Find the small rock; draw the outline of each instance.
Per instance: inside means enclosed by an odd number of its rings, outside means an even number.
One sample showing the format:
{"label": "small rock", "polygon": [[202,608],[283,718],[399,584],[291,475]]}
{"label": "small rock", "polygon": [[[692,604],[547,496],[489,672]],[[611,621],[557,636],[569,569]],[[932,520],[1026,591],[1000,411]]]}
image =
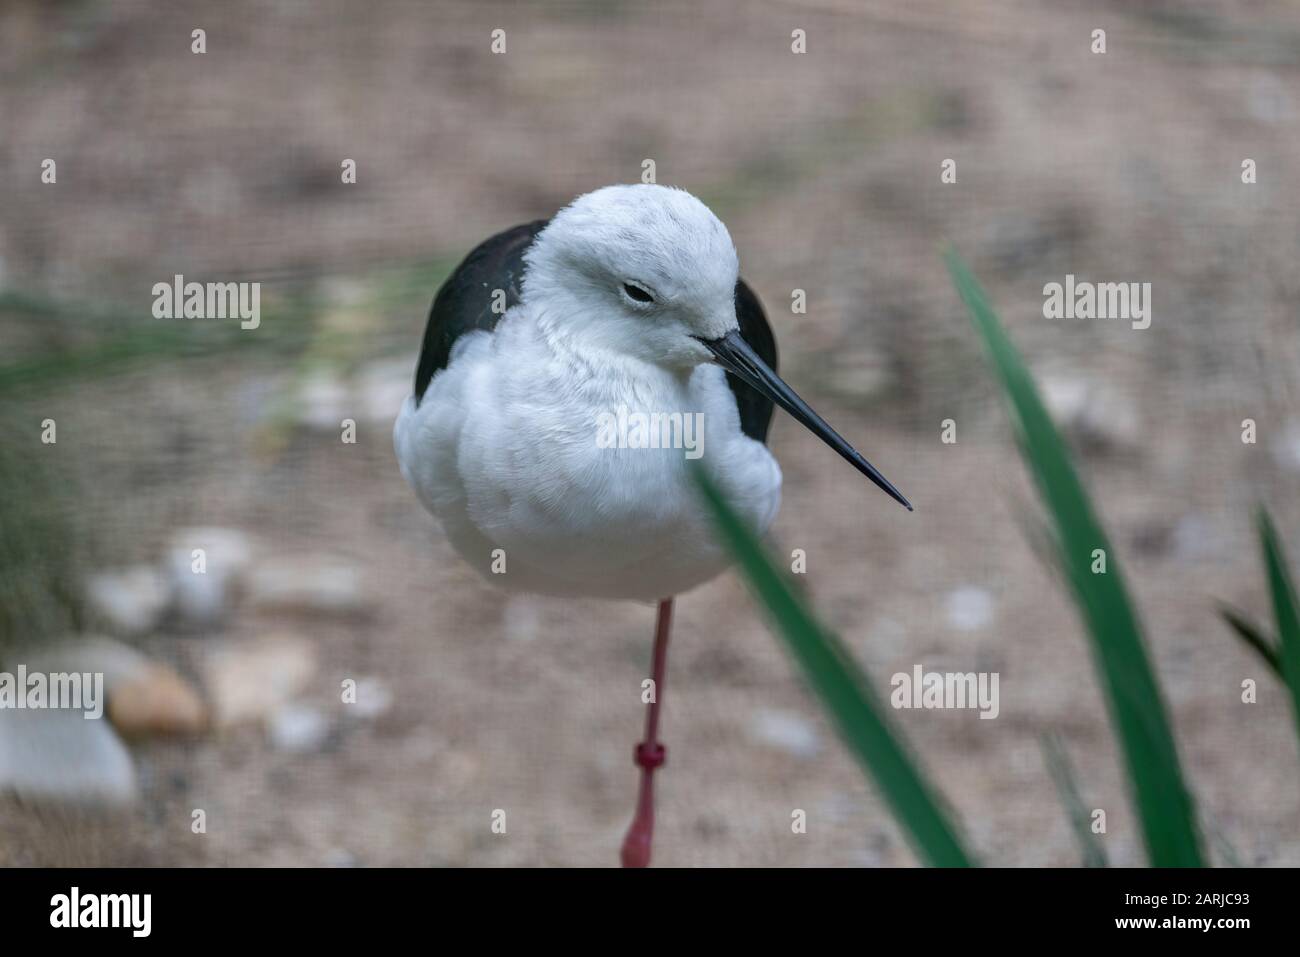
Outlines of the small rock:
{"label": "small rock", "polygon": [[1100,448],[1132,450],[1140,448],[1142,444],[1142,425],[1137,406],[1130,396],[1118,393],[1109,389],[1101,389],[1094,393],[1089,403],[1087,413],[1079,424],[1081,437]]}
{"label": "small rock", "polygon": [[316,673],[316,654],[312,642],[297,636],[282,636],[252,641],[233,643],[213,649],[205,667],[205,681],[217,725],[226,728],[246,722],[265,721],[304,689]]}
{"label": "small rock", "polygon": [[105,691],[110,694],[114,688],[139,676],[150,664],[150,660],[142,653],[116,640],[97,636],[79,636],[6,657],[6,661],[25,662],[29,671],[103,673]]}
{"label": "small rock", "polygon": [[127,637],[147,634],[156,628],[168,606],[170,597],[166,577],[154,567],[139,565],[118,571],[101,573],[90,576],[87,582],[87,598],[91,611],[114,633]]}
{"label": "small rock", "polygon": [[309,616],[362,617],[371,609],[363,593],[361,574],[355,566],[336,559],[306,556],[301,558],[278,557],[259,564],[250,577],[249,592],[251,601],[259,610],[286,612]]}
{"label": "small rock", "polygon": [[219,572],[204,574],[191,572],[188,554],[176,553],[169,567],[173,606],[176,611],[178,624],[185,628],[196,629],[218,627],[232,613],[234,601],[230,579]]}
{"label": "small rock", "polygon": [[209,627],[220,624],[233,610],[237,590],[251,560],[252,549],[247,536],[236,530],[220,528],[187,528],[178,531],[173,537],[168,554],[167,571],[171,590],[173,607],[182,624],[195,627]]}
{"label": "small rock", "polygon": [[976,631],[986,627],[992,621],[994,610],[994,598],[988,590],[974,586],[964,586],[950,591],[946,599],[946,611],[949,625],[959,631]]}
{"label": "small rock", "polygon": [[273,746],[279,750],[294,753],[305,753],[319,750],[328,738],[330,729],[329,720],[323,712],[315,708],[298,705],[289,705],[278,710],[271,716],[267,728],[268,736]]}
{"label": "small rock", "polygon": [[0,789],[13,792],[26,799],[95,806],[119,806],[133,802],[137,795],[135,771],[128,751],[107,721],[84,718],[80,711],[52,709],[34,711],[3,709],[0,713]]}
{"label": "small rock", "polygon": [[1101,450],[1134,450],[1141,447],[1141,423],[1136,406],[1129,397],[1104,384],[1078,375],[1046,373],[1041,378],[1044,401],[1054,420],[1081,445]]}
{"label": "small rock", "polygon": [[388,711],[393,701],[393,695],[387,684],[380,679],[364,677],[356,680],[356,700],[346,705],[345,712],[353,717],[365,720],[375,719]]}
{"label": "small rock", "polygon": [[104,674],[103,691],[107,699],[105,710],[118,732],[129,737],[153,734],[188,734],[200,732],[207,724],[207,709],[197,690],[170,667],[151,660],[139,652],[112,639],[88,637],[60,643],[16,659],[26,661],[29,671]]}
{"label": "small rock", "polygon": [[749,728],[752,737],[761,744],[772,746],[800,758],[808,758],[816,755],[820,750],[820,742],[814,725],[802,716],[788,711],[769,709],[760,709],[753,714]]}
{"label": "small rock", "polygon": [[170,668],[150,662],[137,676],[119,683],[108,692],[108,715],[118,731],[129,738],[156,734],[198,734],[207,726],[208,715],[206,706],[194,687]]}
{"label": "small rock", "polygon": [[1075,420],[1084,414],[1090,389],[1088,382],[1081,377],[1059,374],[1046,373],[1039,377],[1044,404],[1055,420],[1062,424]]}

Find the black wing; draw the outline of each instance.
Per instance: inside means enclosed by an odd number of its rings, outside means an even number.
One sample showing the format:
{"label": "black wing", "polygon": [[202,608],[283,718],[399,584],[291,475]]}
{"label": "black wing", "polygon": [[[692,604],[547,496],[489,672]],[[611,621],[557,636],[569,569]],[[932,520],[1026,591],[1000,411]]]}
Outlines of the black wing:
{"label": "black wing", "polygon": [[518,226],[493,236],[476,247],[452,273],[437,293],[430,310],[415,378],[415,398],[418,405],[434,374],[447,366],[454,343],[462,334],[474,330],[493,331],[501,315],[492,310],[494,291],[501,288],[505,293],[507,309],[519,303],[521,280],[524,269],[523,254],[548,221],[540,220]]}
{"label": "black wing", "polygon": [[[741,336],[775,373],[778,369],[777,351],[774,337],[760,301],[750,287],[742,279],[737,282],[735,293],[735,306]],[[736,398],[739,410],[742,430],[748,437],[765,443],[773,411],[773,402],[728,372],[728,383]]]}
{"label": "black wing", "polygon": [[[418,405],[435,373],[447,366],[454,343],[464,333],[475,330],[493,331],[501,315],[491,309],[495,289],[504,290],[507,310],[518,303],[524,267],[523,254],[548,221],[540,220],[497,233],[472,250],[440,288],[430,310],[415,378],[415,397]],[[742,279],[735,290],[736,311],[741,335],[774,371],[778,368],[775,342],[759,299]],[[728,372],[728,383],[737,399],[743,433],[764,443],[774,408],[772,402]]]}

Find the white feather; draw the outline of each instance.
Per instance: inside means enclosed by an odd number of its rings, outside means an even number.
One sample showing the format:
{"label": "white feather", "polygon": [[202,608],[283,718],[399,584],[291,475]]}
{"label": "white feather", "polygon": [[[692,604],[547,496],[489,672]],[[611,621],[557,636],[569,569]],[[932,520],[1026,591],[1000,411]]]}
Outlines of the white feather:
{"label": "white feather", "polygon": [[[715,576],[728,564],[688,473],[683,448],[606,448],[597,441],[601,416],[624,409],[647,413],[702,413],[702,465],[757,532],[766,531],[779,507],[781,473],[766,447],[742,434],[733,393],[708,351],[694,337],[716,338],[736,328],[733,295],[739,264],[727,230],[703,204],[685,192],[654,186],[618,186],[588,194],[560,212],[529,249],[520,304],[504,315],[493,333],[473,332],[458,340],[447,368],[435,374],[420,404],[408,397],[395,424],[395,447],[402,472],[425,506],[440,519],[457,552],[494,582],[510,589],[565,595],[654,600],[681,593]],[[621,288],[629,280],[654,292],[653,306],[633,302]],[[504,553],[505,574],[493,574],[493,562]]]}

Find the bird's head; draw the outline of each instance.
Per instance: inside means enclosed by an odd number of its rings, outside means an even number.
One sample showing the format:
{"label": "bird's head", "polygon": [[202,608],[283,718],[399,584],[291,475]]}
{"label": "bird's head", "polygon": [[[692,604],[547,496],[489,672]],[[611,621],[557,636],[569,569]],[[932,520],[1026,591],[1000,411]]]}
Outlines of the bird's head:
{"label": "bird's head", "polygon": [[737,328],[734,293],[739,271],[737,254],[726,227],[702,202],[681,189],[645,184],[611,186],[583,195],[556,215],[527,251],[522,298],[549,333],[593,349],[627,355],[670,368],[689,369],[714,357],[700,339],[718,339]]}
{"label": "bird's head", "polygon": [[905,498],[781,379],[739,334],[735,296],[739,270],[737,253],[725,225],[700,201],[683,190],[653,185],[617,185],[590,192],[557,213],[528,249],[521,299],[546,335],[591,355],[625,356],[684,373],[703,363],[717,363],[788,412],[897,501],[911,509]]}

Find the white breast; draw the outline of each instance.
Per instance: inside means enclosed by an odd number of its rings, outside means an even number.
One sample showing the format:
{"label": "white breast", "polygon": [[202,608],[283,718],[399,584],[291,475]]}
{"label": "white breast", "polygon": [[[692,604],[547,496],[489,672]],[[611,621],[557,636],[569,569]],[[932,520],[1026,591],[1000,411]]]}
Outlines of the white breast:
{"label": "white breast", "polygon": [[683,592],[718,574],[727,564],[689,476],[686,449],[607,447],[621,408],[636,443],[634,412],[700,416],[699,463],[758,532],[766,531],[779,506],[781,470],[765,447],[741,433],[735,401],[721,369],[708,364],[682,376],[626,357],[565,355],[543,341],[521,310],[511,310],[492,334],[472,333],[458,343],[449,366],[435,376],[418,407],[408,398],[395,425],[395,446],[402,473],[428,509],[439,518],[458,552],[491,580],[507,588],[552,594],[654,600]]}

